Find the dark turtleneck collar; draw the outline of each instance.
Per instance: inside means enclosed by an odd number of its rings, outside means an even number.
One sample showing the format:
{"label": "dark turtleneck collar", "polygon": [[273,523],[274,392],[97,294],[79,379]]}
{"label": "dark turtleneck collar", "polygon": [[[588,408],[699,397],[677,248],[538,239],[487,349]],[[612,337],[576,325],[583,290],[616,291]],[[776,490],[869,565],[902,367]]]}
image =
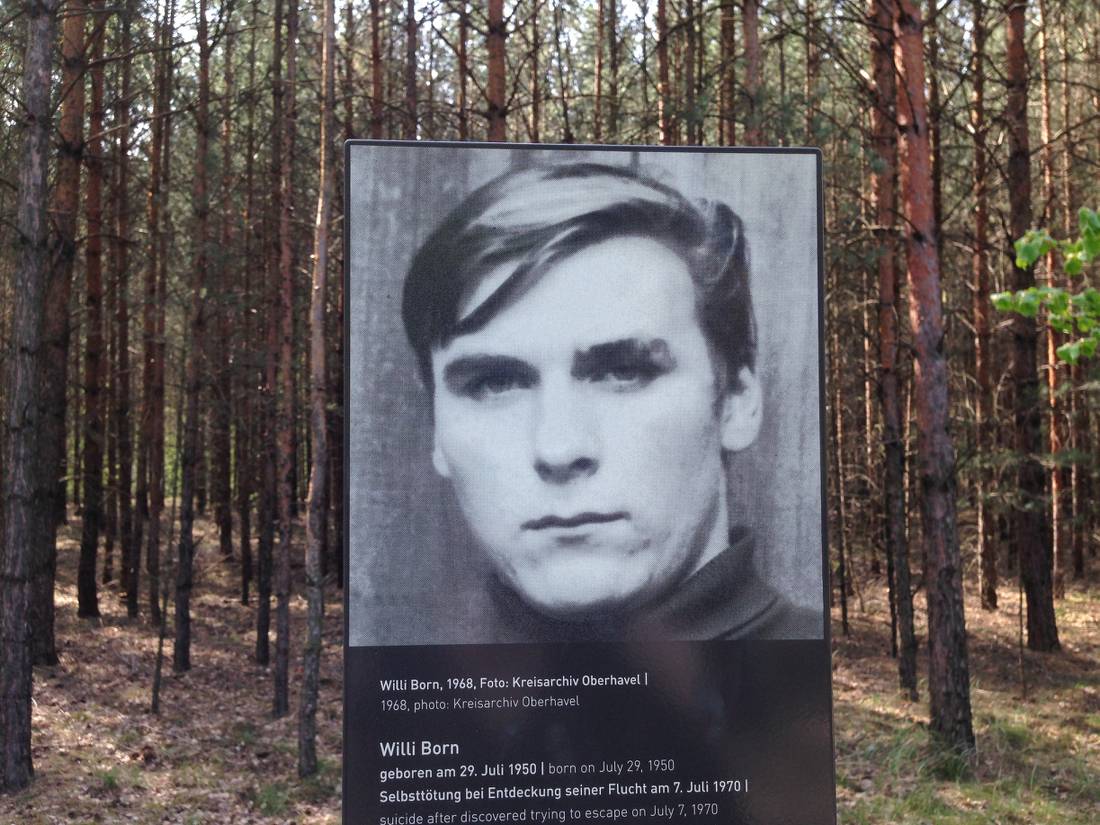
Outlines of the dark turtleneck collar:
{"label": "dark turtleneck collar", "polygon": [[577,622],[558,620],[546,617],[533,610],[511,589],[494,576],[490,587],[493,603],[498,613],[504,634],[511,640],[541,642],[586,641],[623,641],[639,639],[697,640],[755,638],[773,639],[794,638],[822,638],[822,618],[815,613],[792,605],[758,576],[753,563],[753,540],[747,529],[736,526],[730,533],[730,546],[661,599],[637,612],[626,616],[611,616]]}

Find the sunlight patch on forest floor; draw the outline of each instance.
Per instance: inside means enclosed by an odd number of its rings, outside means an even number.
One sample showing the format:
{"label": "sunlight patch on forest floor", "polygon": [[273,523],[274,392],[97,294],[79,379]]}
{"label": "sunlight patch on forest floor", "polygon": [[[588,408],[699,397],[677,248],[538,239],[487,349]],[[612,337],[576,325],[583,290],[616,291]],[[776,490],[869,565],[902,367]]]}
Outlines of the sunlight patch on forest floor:
{"label": "sunlight patch on forest floor", "polygon": [[[43,825],[55,823],[294,823],[317,825],[339,822],[343,610],[341,592],[331,586],[327,591],[318,734],[319,776],[302,782],[297,776],[297,695],[306,606],[302,589],[302,549],[297,545],[293,562],[294,592],[291,603],[291,715],[278,721],[271,718],[272,670],[253,663],[255,582],[252,607],[239,604],[239,566],[221,561],[210,521],[199,521],[196,532],[207,537],[199,545],[192,602],[192,670],[185,674],[172,674],[172,621],[168,621],[160,717],[148,713],[159,630],[147,623],[145,570],[142,574],[141,618],[131,621],[115,584],[100,587],[100,620],[76,619],[75,575],[79,546],[78,521],[65,528],[58,569],[57,628],[60,665],[36,669],[33,749],[36,777],[29,791],[0,801],[0,825]],[[274,603],[270,646],[274,655]]]}
{"label": "sunlight patch on forest floor", "polygon": [[[1027,698],[1021,690],[1018,644],[1018,596],[1014,589],[1001,589],[999,611],[983,611],[970,593],[966,603],[977,754],[972,763],[935,747],[929,738],[926,682],[927,660],[922,654],[918,672],[922,675],[919,703],[904,701],[898,692],[896,662],[889,657],[889,630],[885,589],[865,587],[866,614],[850,604],[851,637],[840,636],[838,610],[834,610],[834,683],[839,821],[844,825],[942,823],[946,825],[1095,825],[1100,815],[1100,595],[1074,585],[1057,607],[1063,653],[1051,655],[1023,651]],[[923,593],[918,593],[915,602],[923,655],[924,631]]]}

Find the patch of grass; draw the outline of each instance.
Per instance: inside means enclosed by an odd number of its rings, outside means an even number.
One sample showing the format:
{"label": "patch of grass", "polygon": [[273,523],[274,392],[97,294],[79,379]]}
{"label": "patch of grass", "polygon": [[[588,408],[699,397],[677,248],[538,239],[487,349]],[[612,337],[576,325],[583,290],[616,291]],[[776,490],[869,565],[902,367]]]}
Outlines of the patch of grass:
{"label": "patch of grass", "polygon": [[237,722],[231,728],[230,735],[233,740],[243,746],[249,747],[255,744],[258,740],[258,733],[256,727],[252,723],[246,722]]}
{"label": "patch of grass", "polygon": [[262,787],[255,793],[255,804],[260,813],[266,816],[280,816],[286,813],[290,802],[290,795],[286,785],[282,783],[273,783]]}
{"label": "patch of grass", "polygon": [[143,736],[141,732],[133,728],[126,728],[120,732],[116,740],[120,746],[125,748],[129,748],[137,744],[142,740]]}
{"label": "patch of grass", "polygon": [[114,766],[105,770],[96,771],[96,776],[104,790],[111,792],[116,792],[120,789],[121,779],[121,772],[118,766]]}
{"label": "patch of grass", "polygon": [[341,776],[339,764],[333,760],[318,758],[318,770],[316,774],[299,782],[298,797],[303,801],[316,804],[325,802],[335,797]]}

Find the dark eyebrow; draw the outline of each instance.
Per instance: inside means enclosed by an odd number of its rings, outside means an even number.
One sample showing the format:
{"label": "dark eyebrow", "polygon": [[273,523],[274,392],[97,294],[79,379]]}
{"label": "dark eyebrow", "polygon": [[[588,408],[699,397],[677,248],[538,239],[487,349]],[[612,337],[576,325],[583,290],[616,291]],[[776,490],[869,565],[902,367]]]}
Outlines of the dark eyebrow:
{"label": "dark eyebrow", "polygon": [[530,380],[537,379],[537,372],[531,364],[520,359],[508,356],[480,354],[459,357],[448,363],[443,370],[443,381],[452,392],[461,393],[471,380],[490,374],[495,375],[504,374]]}
{"label": "dark eyebrow", "polygon": [[574,357],[572,373],[575,377],[585,377],[616,366],[631,365],[650,366],[666,372],[676,365],[668,344],[663,338],[644,340],[634,338],[627,338],[595,345],[588,349],[577,353]]}

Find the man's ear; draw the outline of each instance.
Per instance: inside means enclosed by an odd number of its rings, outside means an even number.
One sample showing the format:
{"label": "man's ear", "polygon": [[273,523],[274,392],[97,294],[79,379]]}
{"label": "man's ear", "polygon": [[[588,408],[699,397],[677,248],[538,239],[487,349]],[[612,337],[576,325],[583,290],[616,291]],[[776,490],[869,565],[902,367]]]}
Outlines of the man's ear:
{"label": "man's ear", "polygon": [[435,469],[440,476],[444,478],[450,478],[451,474],[451,470],[449,464],[440,447],[437,439],[433,439],[432,462]]}
{"label": "man's ear", "polygon": [[737,388],[728,390],[722,404],[721,439],[723,449],[730,451],[743,450],[754,442],[759,432],[762,418],[762,390],[754,372],[744,366],[738,375]]}

